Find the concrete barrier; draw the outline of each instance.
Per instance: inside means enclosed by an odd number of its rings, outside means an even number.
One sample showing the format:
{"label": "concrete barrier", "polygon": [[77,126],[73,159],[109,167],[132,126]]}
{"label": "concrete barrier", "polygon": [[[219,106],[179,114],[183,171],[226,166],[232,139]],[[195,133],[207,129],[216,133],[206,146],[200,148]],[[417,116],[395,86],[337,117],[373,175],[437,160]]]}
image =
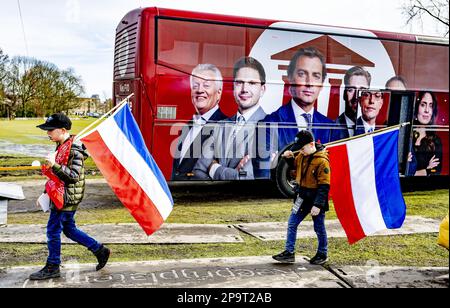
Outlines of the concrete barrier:
{"label": "concrete barrier", "polygon": [[8,183],[0,182],[0,225],[6,225],[7,223],[7,216],[8,200],[24,200],[25,198],[22,188],[20,185]]}

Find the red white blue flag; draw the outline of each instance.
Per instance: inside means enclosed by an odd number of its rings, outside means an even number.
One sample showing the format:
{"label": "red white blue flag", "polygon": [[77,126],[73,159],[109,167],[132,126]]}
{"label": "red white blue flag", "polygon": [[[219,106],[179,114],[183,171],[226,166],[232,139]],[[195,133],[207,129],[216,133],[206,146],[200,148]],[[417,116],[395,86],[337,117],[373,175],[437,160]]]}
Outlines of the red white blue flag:
{"label": "red white blue flag", "polygon": [[340,143],[327,146],[332,173],[331,180],[331,195],[338,218],[347,235],[348,240],[351,245],[364,237],[381,230],[400,228],[404,221],[406,214],[406,207],[400,185],[398,166],[398,137],[399,127]]}
{"label": "red white blue flag", "polygon": [[141,133],[128,105],[124,104],[107,119],[91,131],[83,135],[80,139],[87,148],[97,166],[116,195],[143,229],[148,236],[160,228],[173,209],[173,199],[165,178],[147,149]]}

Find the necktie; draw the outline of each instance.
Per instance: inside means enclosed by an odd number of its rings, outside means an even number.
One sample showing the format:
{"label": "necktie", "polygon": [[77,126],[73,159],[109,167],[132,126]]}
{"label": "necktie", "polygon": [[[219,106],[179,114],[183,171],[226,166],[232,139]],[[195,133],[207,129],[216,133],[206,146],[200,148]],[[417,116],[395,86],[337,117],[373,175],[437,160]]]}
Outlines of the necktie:
{"label": "necktie", "polygon": [[368,133],[372,133],[374,130],[372,127],[368,129]]}
{"label": "necktie", "polygon": [[245,119],[243,115],[239,115],[241,116],[238,116],[235,128],[234,127],[233,138],[235,138],[238,133],[242,128],[245,123]]}
{"label": "necktie", "polygon": [[307,125],[307,130],[310,131],[311,131],[312,125],[312,118],[311,114],[305,113],[304,113],[301,115],[305,118]]}
{"label": "necktie", "polygon": [[[228,139],[228,141],[226,147],[226,153],[227,165],[229,161],[229,160],[233,158],[235,158],[237,146],[237,142],[236,138],[239,132],[243,127],[245,124],[245,120],[244,116],[240,115],[239,115],[236,120],[232,129],[232,133],[230,137],[232,139]],[[241,135],[238,141],[242,141]]]}

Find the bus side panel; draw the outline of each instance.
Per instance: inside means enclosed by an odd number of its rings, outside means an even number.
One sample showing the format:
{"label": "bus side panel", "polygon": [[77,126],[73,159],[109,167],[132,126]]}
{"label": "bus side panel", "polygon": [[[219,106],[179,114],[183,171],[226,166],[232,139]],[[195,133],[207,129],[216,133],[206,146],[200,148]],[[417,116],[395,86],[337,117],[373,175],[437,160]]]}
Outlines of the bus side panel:
{"label": "bus side panel", "polygon": [[[164,18],[158,20],[157,32],[157,61],[155,78],[149,76],[145,78],[151,93],[155,93],[152,104],[156,119],[153,135],[152,151],[166,178],[171,177],[173,157],[179,144],[177,139],[182,129],[196,112],[192,104],[189,78],[193,68],[199,63],[210,63],[216,65],[223,75],[224,85],[222,96],[219,106],[227,116],[235,116],[237,108],[233,94],[233,65],[242,56],[252,56],[261,62],[266,72],[266,91],[259,103],[267,114],[277,111],[282,106],[290,102],[289,83],[287,76],[287,67],[291,58],[299,48],[313,47],[320,51],[325,57],[327,73],[320,95],[314,105],[315,109],[333,121],[344,111],[345,103],[343,99],[345,88],[343,81],[346,71],[354,66],[361,66],[371,74],[371,89],[385,89],[387,80],[395,76],[401,76],[406,79],[408,91],[429,90],[442,93],[438,99],[440,113],[435,124],[442,126],[438,133],[443,145],[442,174],[448,174],[448,47],[379,39],[368,31],[360,31],[367,37],[335,35],[321,33],[319,28],[314,32],[305,31],[289,23],[277,23],[274,29],[247,28],[243,26],[216,24]],[[393,101],[391,93],[385,92],[384,102],[376,120],[376,129],[401,122],[414,120],[413,113],[414,99],[407,102],[408,117],[393,117],[390,113],[396,110],[401,101]],[[148,49],[142,56],[147,59],[152,57],[154,50]],[[412,133],[405,134],[403,142],[409,142]],[[409,151],[404,151],[403,156],[404,161]],[[357,117],[362,115],[359,107]],[[147,69],[154,66],[146,64]]]}

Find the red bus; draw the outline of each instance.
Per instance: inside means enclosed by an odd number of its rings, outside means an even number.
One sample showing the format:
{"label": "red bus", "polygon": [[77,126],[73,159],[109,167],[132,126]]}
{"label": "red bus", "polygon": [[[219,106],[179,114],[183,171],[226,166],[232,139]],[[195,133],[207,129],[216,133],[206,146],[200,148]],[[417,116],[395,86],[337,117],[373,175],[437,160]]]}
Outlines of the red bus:
{"label": "red bus", "polygon": [[[449,41],[442,38],[280,21],[201,13],[151,7],[133,10],[124,16],[116,30],[114,66],[113,99],[116,103],[132,93],[131,106],[147,145],[167,180],[228,180],[271,179],[276,181],[281,191],[288,196],[291,191],[291,173],[279,161],[279,156],[293,141],[296,132],[301,129],[312,129],[318,141],[325,143],[357,134],[359,128],[366,132],[371,126],[376,129],[404,122],[412,123],[401,131],[399,142],[399,172],[402,177],[449,175]],[[321,65],[322,71],[309,71],[297,66],[305,58],[315,59],[314,65]],[[236,133],[241,127],[239,120],[244,120],[246,134],[235,144]],[[306,78],[310,84],[308,89],[302,92],[296,78]],[[381,99],[377,107],[364,108],[364,98],[369,102]],[[227,156],[231,138],[234,140],[232,156]],[[309,112],[312,118],[294,117]]]}

